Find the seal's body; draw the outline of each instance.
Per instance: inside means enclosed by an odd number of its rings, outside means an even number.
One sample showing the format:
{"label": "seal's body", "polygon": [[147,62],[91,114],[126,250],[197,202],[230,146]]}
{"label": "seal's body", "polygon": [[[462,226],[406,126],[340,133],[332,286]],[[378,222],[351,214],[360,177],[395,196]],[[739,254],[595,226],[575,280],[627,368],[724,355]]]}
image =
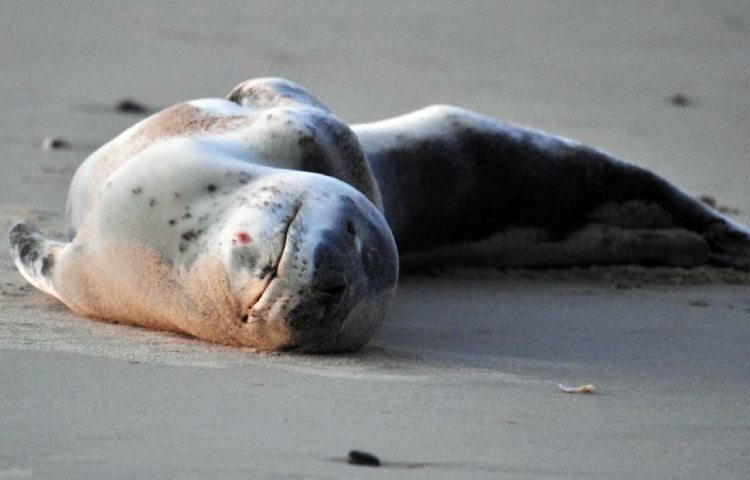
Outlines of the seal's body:
{"label": "seal's body", "polygon": [[455,107],[437,106],[390,120],[349,127],[298,86],[282,79],[259,79],[240,84],[224,99],[200,100],[177,105],[140,122],[97,151],[82,164],[71,183],[67,211],[69,243],[46,240],[34,227],[20,222],[9,233],[17,267],[33,285],[58,298],[78,314],[154,328],[181,331],[206,340],[267,350],[294,349],[305,351],[354,350],[366,342],[385,317],[397,284],[399,248],[403,258],[415,263],[456,262],[503,266],[535,266],[604,263],[653,262],[689,266],[712,262],[742,268],[750,267],[750,236],[747,229],[714,212],[655,175],[570,140],[498,122]]}
{"label": "seal's body", "polygon": [[504,123],[453,106],[437,105],[396,118],[352,127],[366,154],[382,194],[386,217],[397,241],[402,260],[418,263],[476,263],[503,267],[554,266],[618,263],[656,263],[691,267],[708,263],[750,269],[750,231],[692,198],[654,173],[619,160],[604,152],[569,139]]}

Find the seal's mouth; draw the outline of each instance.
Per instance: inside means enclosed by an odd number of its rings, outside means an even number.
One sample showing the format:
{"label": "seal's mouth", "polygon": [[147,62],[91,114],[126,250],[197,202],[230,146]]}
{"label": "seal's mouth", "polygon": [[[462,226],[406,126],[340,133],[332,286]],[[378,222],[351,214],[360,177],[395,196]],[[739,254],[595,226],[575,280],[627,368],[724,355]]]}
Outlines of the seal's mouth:
{"label": "seal's mouth", "polygon": [[243,310],[243,322],[256,322],[262,320],[259,310],[261,310],[263,305],[267,303],[271,288],[272,283],[280,276],[280,267],[283,259],[288,249],[290,235],[292,224],[296,221],[302,206],[300,201],[295,204],[284,227],[283,243],[279,253],[275,260],[263,269],[263,277],[261,277],[261,283],[258,288],[256,294],[251,297]]}

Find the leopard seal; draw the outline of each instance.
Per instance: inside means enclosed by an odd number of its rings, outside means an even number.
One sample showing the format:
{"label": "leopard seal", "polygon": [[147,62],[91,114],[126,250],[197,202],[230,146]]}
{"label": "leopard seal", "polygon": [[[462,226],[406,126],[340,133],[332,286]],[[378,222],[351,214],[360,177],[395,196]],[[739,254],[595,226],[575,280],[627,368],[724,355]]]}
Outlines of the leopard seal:
{"label": "leopard seal", "polygon": [[436,105],[400,117],[350,127],[300,86],[278,77],[243,81],[223,99],[202,99],[176,105],[139,122],[92,154],[78,169],[71,183],[66,211],[67,242],[46,239],[34,226],[20,221],[10,229],[10,244],[16,266],[27,280],[80,315],[189,334],[208,341],[263,350],[344,351],[357,349],[368,341],[386,317],[395,292],[400,260],[430,265],[473,263],[494,266],[555,266],[602,263],[656,263],[691,266],[709,263],[750,270],[750,231],[699,202],[651,172],[574,141],[524,127],[507,124],[457,107]]}

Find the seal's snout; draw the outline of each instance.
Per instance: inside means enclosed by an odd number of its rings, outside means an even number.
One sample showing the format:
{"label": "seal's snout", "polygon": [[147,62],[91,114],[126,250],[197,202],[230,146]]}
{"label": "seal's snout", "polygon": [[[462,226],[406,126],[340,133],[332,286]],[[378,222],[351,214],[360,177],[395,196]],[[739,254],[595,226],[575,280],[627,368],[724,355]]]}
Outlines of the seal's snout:
{"label": "seal's snout", "polygon": [[[266,179],[267,185],[255,186],[257,190],[267,188],[248,208],[242,210],[226,227],[225,258],[237,302],[243,308],[237,318],[241,326],[238,335],[245,335],[245,342],[262,348],[313,352],[354,350],[364,345],[384,319],[394,293],[398,274],[398,254],[393,236],[384,218],[375,205],[352,187],[332,178],[309,173],[293,172]],[[267,332],[284,332],[284,340],[266,341]],[[284,196],[280,192],[279,184],[286,187]],[[289,193],[291,185],[298,189]]]}
{"label": "seal's snout", "polygon": [[356,248],[352,241],[343,237],[342,233],[326,229],[321,235],[321,239],[313,254],[313,270],[311,278],[310,287],[324,298],[331,299],[340,299],[347,289],[350,282],[355,281],[359,275]]}
{"label": "seal's snout", "polygon": [[392,235],[382,216],[371,203],[355,193],[333,197],[327,202],[305,202],[300,211],[299,220],[291,225],[286,252],[281,261],[281,278],[292,288],[296,287],[296,302],[285,314],[285,324],[293,339],[290,348],[305,352],[352,350],[364,344],[383,320],[397,280],[398,258]]}
{"label": "seal's snout", "polygon": [[310,350],[322,342],[329,340],[338,332],[351,309],[360,299],[363,293],[357,286],[362,283],[362,270],[358,260],[356,246],[340,232],[327,229],[319,233],[319,239],[312,255],[311,268],[308,282],[300,290],[301,301],[289,312],[286,321],[288,327],[294,334],[301,349]]}

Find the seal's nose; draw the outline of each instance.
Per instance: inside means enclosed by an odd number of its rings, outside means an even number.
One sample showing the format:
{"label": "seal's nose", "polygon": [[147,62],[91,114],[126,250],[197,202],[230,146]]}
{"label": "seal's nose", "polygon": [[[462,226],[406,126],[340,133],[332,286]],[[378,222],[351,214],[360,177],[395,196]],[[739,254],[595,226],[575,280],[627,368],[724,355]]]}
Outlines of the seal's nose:
{"label": "seal's nose", "polygon": [[356,251],[352,242],[343,234],[330,230],[320,232],[320,239],[312,258],[312,271],[307,285],[301,290],[302,300],[289,312],[287,323],[301,344],[314,342],[327,335],[333,335],[337,332],[356,300],[356,289],[351,288],[352,283],[361,275],[361,266],[357,260]]}
{"label": "seal's nose", "polygon": [[331,271],[324,275],[316,277],[310,287],[313,295],[319,297],[323,303],[331,306],[339,302],[346,293],[348,283],[345,274],[333,271]]}
{"label": "seal's nose", "polygon": [[345,238],[343,234],[330,230],[326,230],[321,233],[321,239],[313,255],[313,270],[310,285],[311,290],[320,294],[329,299],[339,299],[345,293],[349,280],[354,274],[356,263],[353,257],[354,251],[353,244]]}

